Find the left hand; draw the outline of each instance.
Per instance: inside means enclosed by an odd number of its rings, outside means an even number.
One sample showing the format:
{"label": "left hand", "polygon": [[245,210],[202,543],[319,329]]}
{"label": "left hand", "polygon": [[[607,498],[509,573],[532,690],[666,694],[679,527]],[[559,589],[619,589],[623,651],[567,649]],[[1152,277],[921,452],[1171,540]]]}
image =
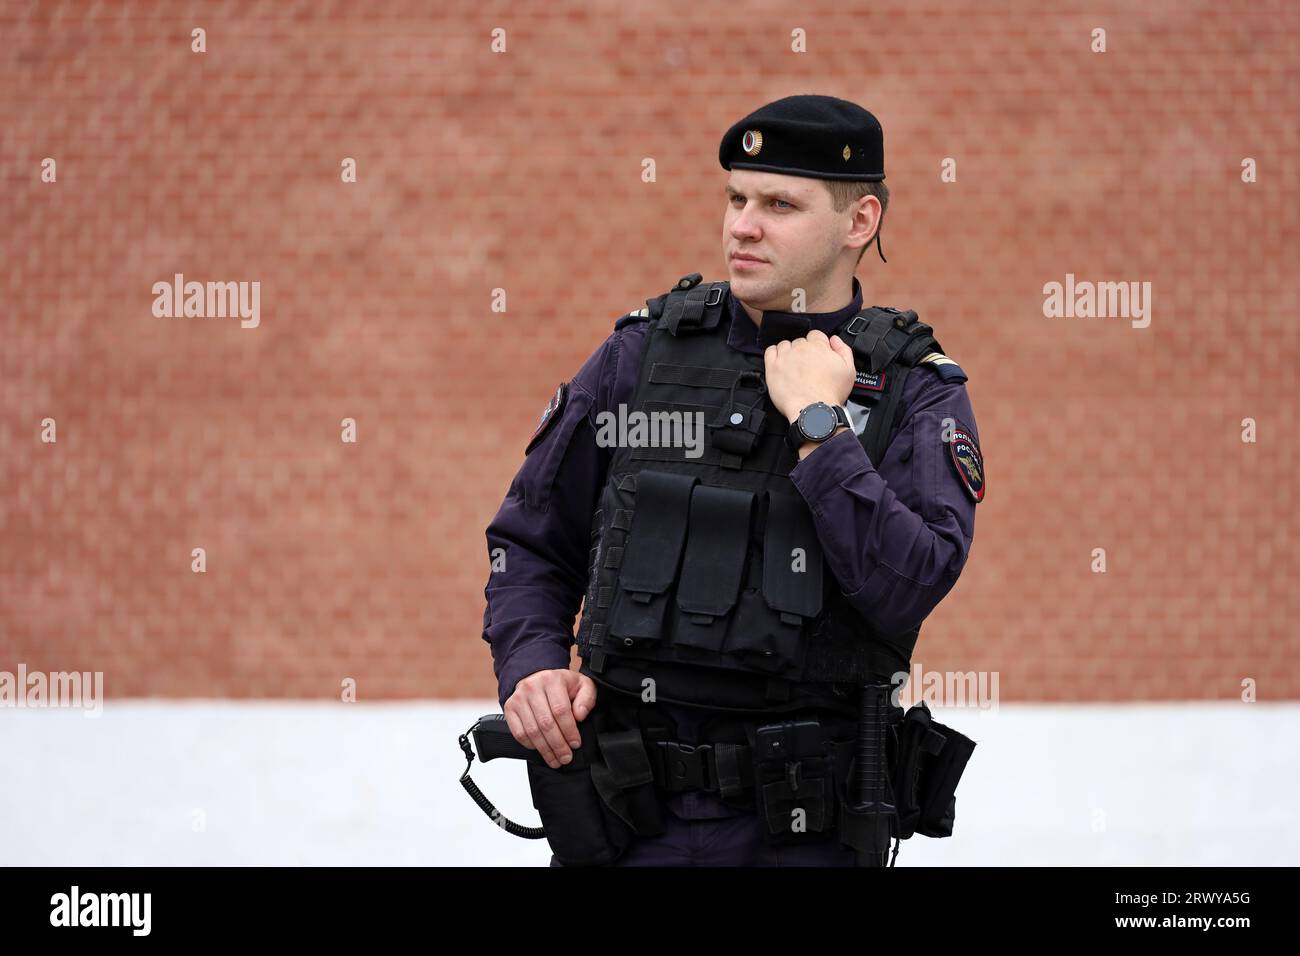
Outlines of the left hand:
{"label": "left hand", "polygon": [[764,354],[765,378],[769,396],[776,408],[793,424],[801,410],[808,405],[819,401],[834,405],[844,405],[852,389],[855,378],[855,366],[852,349],[838,335],[830,337],[815,328],[802,338],[784,341],[766,348]]}

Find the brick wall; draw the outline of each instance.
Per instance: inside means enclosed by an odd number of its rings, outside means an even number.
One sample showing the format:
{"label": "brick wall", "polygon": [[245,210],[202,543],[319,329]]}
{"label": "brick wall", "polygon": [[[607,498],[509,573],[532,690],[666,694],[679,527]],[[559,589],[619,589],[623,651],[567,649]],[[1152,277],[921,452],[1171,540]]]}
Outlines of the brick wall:
{"label": "brick wall", "polygon": [[[691,270],[722,279],[719,136],[761,103],[797,92],[821,92],[859,101],[883,121],[891,205],[883,233],[887,266],[871,250],[858,269],[868,302],[916,308],[968,373],[990,479],[963,579],[924,627],[916,659],[927,669],[998,669],[1003,700],[1230,699],[1251,676],[1262,698],[1297,698],[1296,480],[1297,334],[1297,8],[1292,3],[808,3],[457,3],[3,4],[0,9],[3,346],[0,350],[0,668],[103,670],[109,695],[184,697],[337,697],[342,678],[356,678],[359,698],[493,695],[490,653],[479,637],[488,560],[482,531],[500,503],[543,405],[625,313]],[[1043,286],[1070,273],[1081,280],[1152,282],[1152,323],[1043,317]],[[154,282],[259,281],[261,322],[153,316]],[[358,443],[340,442],[341,419],[357,420]],[[207,53],[190,52],[192,28],[206,29]],[[1107,53],[1089,51],[1094,27],[1107,30]],[[492,289],[507,290],[508,313],[491,312]],[[207,549],[207,573],[190,571],[194,547]],[[1243,158],[1256,159],[1259,182],[1242,183]],[[356,159],[358,182],[341,182],[343,158]],[[1107,574],[1089,570],[1097,547],[1107,549]],[[807,53],[790,52],[793,29],[806,30]],[[507,53],[490,51],[494,27],[506,30]],[[57,421],[57,443],[40,441],[44,418]],[[1258,442],[1240,440],[1245,417],[1257,420]],[[657,183],[641,182],[643,158],[656,160]],[[957,182],[939,180],[944,158],[956,159]],[[57,161],[57,183],[41,182],[44,158]]]}

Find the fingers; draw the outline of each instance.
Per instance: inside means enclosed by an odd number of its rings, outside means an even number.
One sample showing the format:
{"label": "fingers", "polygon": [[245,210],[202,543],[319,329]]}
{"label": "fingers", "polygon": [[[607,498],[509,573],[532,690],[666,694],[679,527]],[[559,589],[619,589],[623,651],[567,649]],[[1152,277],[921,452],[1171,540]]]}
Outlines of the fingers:
{"label": "fingers", "polygon": [[[549,688],[552,682],[548,680],[533,688],[527,698],[536,727],[536,735],[542,739],[537,749],[545,755],[548,749],[552,757],[548,761],[555,769],[571,760],[571,751],[559,726]],[[569,707],[568,695],[561,692],[563,699],[562,707]]]}
{"label": "fingers", "polygon": [[833,340],[845,345],[839,336],[829,337],[822,331],[818,329],[812,329],[803,337],[785,340],[767,347],[764,352],[765,358],[775,355],[779,356],[794,349],[801,349],[809,345],[830,348],[834,348]]}
{"label": "fingers", "polygon": [[[572,760],[572,751],[565,736],[581,742],[572,714],[566,679],[569,669],[553,669],[536,673],[518,682],[514,693],[504,707],[507,722],[515,739],[524,746],[536,750],[551,767],[556,769]],[[565,721],[569,730],[566,734]]]}
{"label": "fingers", "polygon": [[764,370],[769,372],[775,367],[782,357],[787,356],[789,351],[789,342],[783,340],[783,342],[766,347],[764,351]]}
{"label": "fingers", "polygon": [[[551,712],[556,720],[558,734],[568,746],[568,754],[571,758],[571,751],[581,746],[581,739],[573,713],[568,681],[562,680],[549,683],[546,690]],[[557,755],[563,758],[565,754],[556,748]]]}
{"label": "fingers", "polygon": [[559,761],[541,729],[533,708],[533,697],[525,696],[517,705],[517,711],[524,730],[524,739],[519,742],[532,749],[537,750],[550,767],[556,768],[560,766]]}
{"label": "fingers", "polygon": [[843,339],[836,335],[829,338],[830,346],[833,352],[843,360],[850,369],[856,369],[856,364],[852,349]]}
{"label": "fingers", "polygon": [[531,743],[527,732],[522,721],[517,712],[513,695],[504,706],[504,715],[512,735],[517,742],[530,749],[536,749]]}
{"label": "fingers", "polygon": [[597,697],[597,686],[591,678],[583,674],[573,673],[578,685],[578,689],[573,701],[574,716],[581,722],[594,708]]}

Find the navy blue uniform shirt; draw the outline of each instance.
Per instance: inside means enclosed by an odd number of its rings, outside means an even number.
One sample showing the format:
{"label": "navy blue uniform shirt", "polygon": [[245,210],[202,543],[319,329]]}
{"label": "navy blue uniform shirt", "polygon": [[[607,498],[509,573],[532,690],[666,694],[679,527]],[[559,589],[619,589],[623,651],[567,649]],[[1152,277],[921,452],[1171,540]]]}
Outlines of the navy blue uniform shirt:
{"label": "navy blue uniform shirt", "polygon": [[[845,430],[827,440],[793,467],[789,476],[811,510],[826,564],[849,601],[870,624],[889,634],[917,627],[953,586],[965,563],[973,537],[975,504],[963,485],[943,437],[946,418],[965,428],[978,443],[978,432],[965,384],[945,381],[924,363],[907,376],[894,427],[879,468],[873,466],[855,433]],[[592,520],[614,451],[596,444],[596,415],[625,405],[629,410],[650,323],[633,321],[615,330],[570,380],[565,405],[516,473],[502,506],[486,530],[489,554],[504,548],[504,568],[491,573],[485,591],[484,639],[490,643],[502,706],[521,679],[543,669],[569,668],[575,621],[586,588]],[[730,294],[728,346],[760,356],[759,328]],[[677,794],[668,804],[680,817],[732,816],[736,811],[706,793]],[[838,312],[798,314],[828,335],[862,308],[861,287],[853,278],[854,299]],[[681,740],[693,743],[710,711],[677,705],[659,704],[678,722]]]}

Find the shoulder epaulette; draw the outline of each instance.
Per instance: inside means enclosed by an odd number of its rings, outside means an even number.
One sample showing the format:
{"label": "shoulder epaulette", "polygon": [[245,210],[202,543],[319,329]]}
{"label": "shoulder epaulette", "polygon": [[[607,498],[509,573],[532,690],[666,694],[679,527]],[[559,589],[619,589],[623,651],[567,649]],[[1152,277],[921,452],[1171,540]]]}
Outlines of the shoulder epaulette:
{"label": "shoulder epaulette", "polygon": [[631,323],[647,321],[649,318],[649,309],[644,307],[633,311],[626,314],[616,321],[615,330],[620,329]]}
{"label": "shoulder epaulette", "polygon": [[933,351],[921,357],[918,364],[927,365],[935,371],[944,382],[965,382],[969,378],[957,363],[942,353]]}

